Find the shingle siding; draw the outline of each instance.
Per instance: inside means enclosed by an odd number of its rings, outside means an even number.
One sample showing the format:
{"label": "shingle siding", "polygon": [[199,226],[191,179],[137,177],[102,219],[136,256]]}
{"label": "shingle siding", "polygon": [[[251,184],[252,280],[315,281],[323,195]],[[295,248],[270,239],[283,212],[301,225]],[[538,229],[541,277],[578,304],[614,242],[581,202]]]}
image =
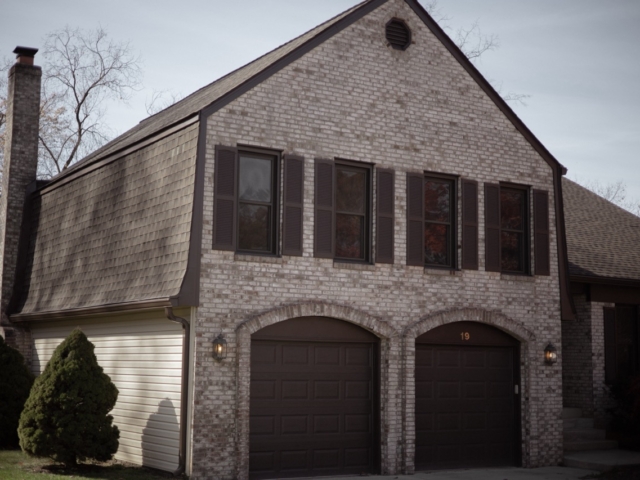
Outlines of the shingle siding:
{"label": "shingle siding", "polygon": [[[249,448],[242,429],[248,420],[248,397],[250,333],[243,325],[272,312],[280,321],[304,313],[333,316],[363,325],[381,336],[382,472],[413,471],[413,422],[412,353],[415,335],[442,322],[471,319],[495,325],[521,339],[523,464],[528,467],[559,464],[561,457],[561,360],[554,366],[543,365],[542,352],[547,343],[561,344],[560,306],[554,209],[550,209],[551,275],[543,277],[501,275],[484,271],[484,233],[479,235],[479,270],[443,271],[406,266],[406,173],[429,171],[457,175],[479,182],[478,212],[484,212],[483,183],[509,181],[548,191],[551,206],[554,202],[552,170],[403,0],[391,0],[212,115],[207,124],[205,185],[200,308],[197,313],[196,326],[193,444],[193,478],[245,478]],[[303,256],[257,257],[212,249],[213,191],[215,145],[253,145],[305,157]],[[395,172],[395,263],[373,265],[341,264],[314,257],[314,158],[336,158],[374,163]],[[404,52],[387,47],[383,27],[393,17],[403,18],[412,30],[414,43]],[[222,331],[230,346],[230,358],[222,363],[213,363],[210,341]],[[478,230],[484,232],[484,215],[480,214]]]}
{"label": "shingle siding", "polygon": [[63,185],[47,187],[33,199],[32,219],[34,223],[22,300],[16,313],[23,314],[112,304],[169,297],[178,293],[186,270],[191,225],[194,190],[195,162],[198,126],[194,124]]}

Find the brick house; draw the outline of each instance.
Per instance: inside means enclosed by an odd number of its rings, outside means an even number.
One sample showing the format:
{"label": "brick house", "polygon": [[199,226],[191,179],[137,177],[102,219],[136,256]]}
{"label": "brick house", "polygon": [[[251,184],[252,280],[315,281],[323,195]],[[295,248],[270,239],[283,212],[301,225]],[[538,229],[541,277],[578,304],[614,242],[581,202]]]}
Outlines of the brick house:
{"label": "brick house", "polygon": [[[77,325],[95,342],[97,358],[121,391],[113,416],[122,433],[117,458],[171,471],[184,469],[195,478],[264,478],[374,472],[393,474],[424,469],[505,465],[542,466],[559,464],[562,457],[562,319],[572,320],[561,186],[564,170],[415,0],[367,0],[147,119],[50,181],[35,182],[35,172],[39,67],[33,66],[34,50],[18,49],[18,62],[11,72],[8,129],[15,129],[6,150],[2,202],[2,325],[7,338],[22,349],[35,372],[41,372],[58,343]],[[558,363],[545,364],[544,349],[551,344],[558,349]]]}

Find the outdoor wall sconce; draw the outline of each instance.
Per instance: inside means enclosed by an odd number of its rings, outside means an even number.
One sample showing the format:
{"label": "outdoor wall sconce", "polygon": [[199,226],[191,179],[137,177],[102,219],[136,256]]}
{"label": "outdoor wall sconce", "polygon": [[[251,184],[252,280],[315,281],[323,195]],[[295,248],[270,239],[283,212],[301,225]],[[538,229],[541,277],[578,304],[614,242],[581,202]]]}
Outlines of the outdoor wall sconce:
{"label": "outdoor wall sconce", "polygon": [[227,342],[221,332],[213,341],[213,356],[215,360],[221,361],[227,357],[228,349]]}
{"label": "outdoor wall sconce", "polygon": [[549,343],[545,348],[544,351],[544,355],[545,363],[549,365],[554,365],[557,361],[557,351],[553,344]]}

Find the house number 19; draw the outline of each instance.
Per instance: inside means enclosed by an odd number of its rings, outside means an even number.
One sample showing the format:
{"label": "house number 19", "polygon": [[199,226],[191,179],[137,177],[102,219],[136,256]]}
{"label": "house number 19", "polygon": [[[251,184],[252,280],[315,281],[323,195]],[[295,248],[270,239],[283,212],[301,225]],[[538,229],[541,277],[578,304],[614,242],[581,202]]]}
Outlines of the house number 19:
{"label": "house number 19", "polygon": [[468,332],[462,332],[460,333],[462,341],[466,341],[470,340],[470,333]]}

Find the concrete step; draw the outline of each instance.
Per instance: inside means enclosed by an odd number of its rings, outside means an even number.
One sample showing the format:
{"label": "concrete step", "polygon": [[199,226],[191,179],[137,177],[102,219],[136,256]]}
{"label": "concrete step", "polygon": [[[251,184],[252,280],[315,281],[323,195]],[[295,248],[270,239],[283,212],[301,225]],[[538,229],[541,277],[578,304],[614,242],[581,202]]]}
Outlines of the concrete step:
{"label": "concrete step", "polygon": [[578,428],[583,429],[594,428],[594,418],[572,418],[570,419],[563,419],[563,430],[574,429]]}
{"label": "concrete step", "polygon": [[601,450],[616,449],[618,446],[618,442],[613,440],[579,440],[581,441],[564,442],[564,451],[567,452],[585,451],[594,450]]}
{"label": "concrete step", "polygon": [[569,467],[605,471],[611,470],[617,467],[625,467],[640,466],[640,452],[636,452],[614,449],[608,450],[596,450],[565,453],[563,461],[563,465]]}
{"label": "concrete step", "polygon": [[583,440],[602,440],[606,439],[606,432],[604,429],[586,428],[588,429],[580,428],[573,429],[565,429],[563,433],[563,437],[565,442],[573,442]]}
{"label": "concrete step", "polygon": [[569,419],[580,418],[582,415],[582,409],[580,408],[572,408],[564,407],[562,413],[562,419]]}

